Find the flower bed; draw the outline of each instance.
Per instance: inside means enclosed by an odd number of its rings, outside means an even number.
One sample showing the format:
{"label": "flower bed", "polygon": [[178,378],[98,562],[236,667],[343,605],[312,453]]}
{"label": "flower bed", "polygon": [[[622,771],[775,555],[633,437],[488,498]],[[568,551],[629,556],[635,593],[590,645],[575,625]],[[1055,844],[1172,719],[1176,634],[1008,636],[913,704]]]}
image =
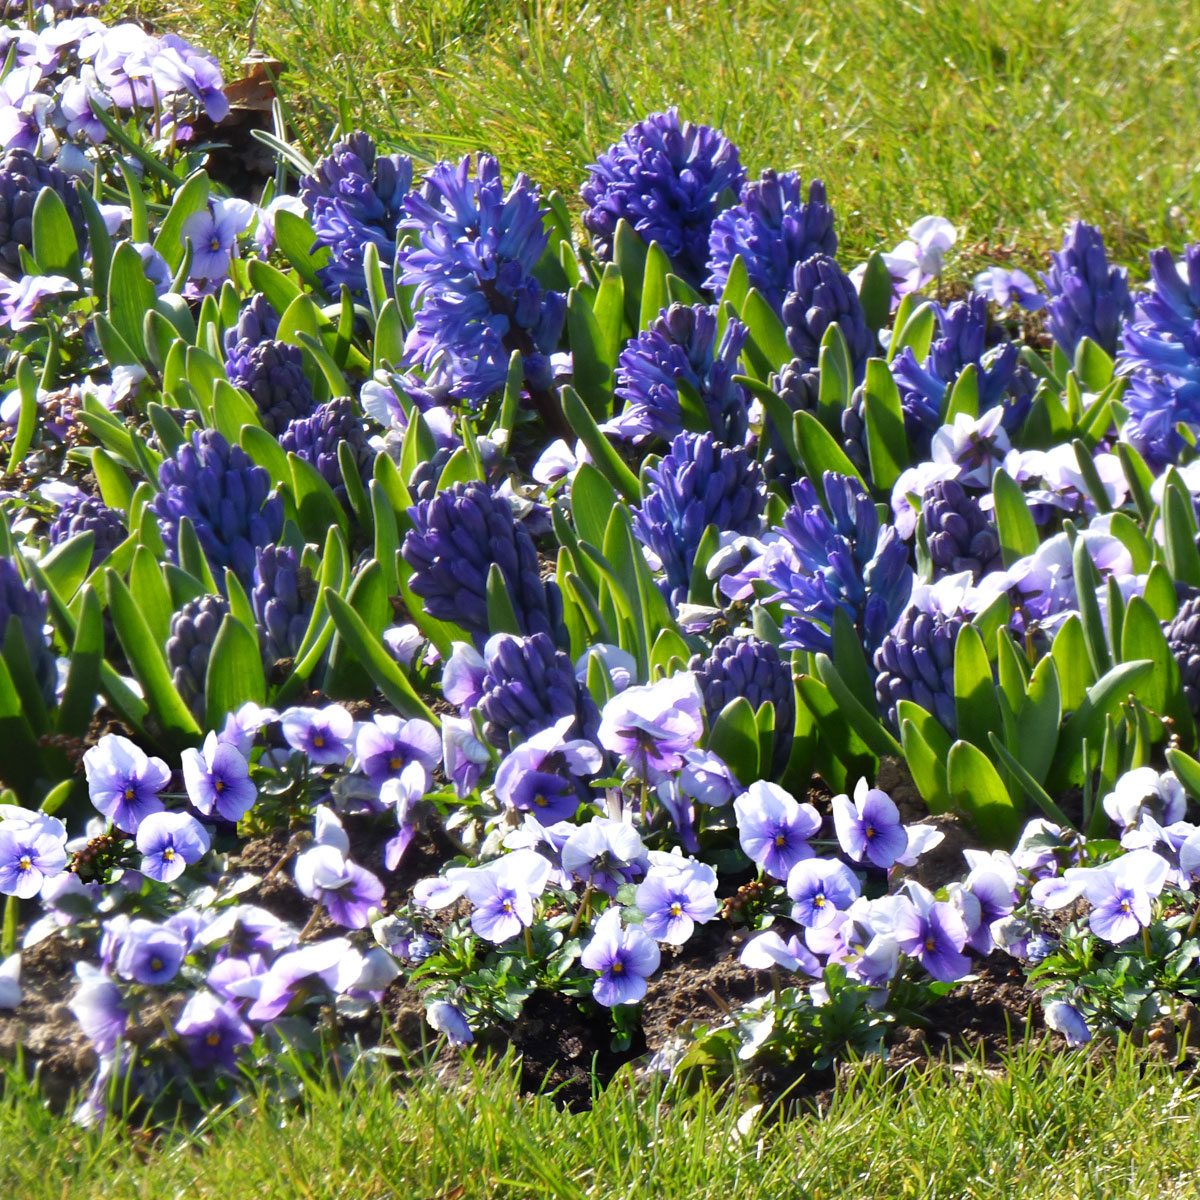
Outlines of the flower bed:
{"label": "flower bed", "polygon": [[214,183],[222,147],[197,143],[194,119],[228,112],[216,64],[178,39],[46,9],[35,28],[8,27],[6,156],[0,166],[0,307],[7,332],[0,514],[0,894],[0,1050],[30,1049],[56,1097],[86,1082],[79,1119],[231,1097],[248,1069],[288,1080],[297,1063],[381,1054],[394,1034],[410,1047],[515,1043],[533,1081],[548,1073],[576,1101],[625,1062],[691,1079],[748,1065],[765,1079],[824,1087],[840,1058],[973,1038],[995,1048],[1010,1029],[1050,1027],[1071,1047],[1131,1029],[1183,1047],[1195,1016],[1200,830],[1186,819],[1200,792],[1196,745],[1200,478],[1193,469],[1200,373],[1200,248],[1155,251],[1144,291],[1108,264],[1100,231],[1077,221],[1040,282],[995,265],[964,296],[941,281],[958,233],[944,218],[922,217],[899,246],[845,271],[825,185],[768,169],[752,180],[724,135],[666,111],[637,123],[589,169],[580,237],[567,204],[482,153],[422,169],[353,132],[311,157],[278,127],[260,138],[278,164],[262,196],[229,196]]}

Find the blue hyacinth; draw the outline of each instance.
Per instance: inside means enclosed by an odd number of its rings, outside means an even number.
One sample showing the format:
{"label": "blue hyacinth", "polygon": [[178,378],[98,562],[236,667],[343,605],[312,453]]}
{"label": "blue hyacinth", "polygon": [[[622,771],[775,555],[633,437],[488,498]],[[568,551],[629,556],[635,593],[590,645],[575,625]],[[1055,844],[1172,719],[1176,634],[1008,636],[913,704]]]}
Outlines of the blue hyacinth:
{"label": "blue hyacinth", "polygon": [[44,629],[47,618],[47,604],[45,598],[24,580],[14,560],[0,556],[0,648],[7,636],[11,619],[16,619],[20,639],[24,646],[43,700],[48,704],[53,699],[56,679],[55,657],[46,640]]}
{"label": "blue hyacinth", "polygon": [[122,514],[93,497],[81,494],[68,499],[59,510],[49,528],[48,535],[51,546],[57,546],[73,536],[89,531],[95,536],[89,569],[94,569],[129,535]]}
{"label": "blue hyacinth", "polygon": [[979,409],[980,415],[999,404],[1004,404],[1003,426],[1010,434],[1020,428],[1031,406],[1034,382],[1026,368],[1020,366],[1018,346],[1006,340],[989,347],[988,298],[974,294],[945,308],[937,305],[938,333],[923,364],[918,363],[910,347],[906,347],[890,364],[901,395],[906,431],[917,457],[928,458],[932,435],[940,426],[948,394],[967,365],[974,364],[978,371]]}
{"label": "blue hyacinth", "polygon": [[585,203],[584,224],[592,236],[595,253],[601,261],[611,261],[617,221],[624,218],[648,244],[657,241],[681,276],[698,287],[705,276],[711,226],[727,191],[736,196],[746,178],[736,146],[716,129],[680,121],[676,107],[638,121],[588,168],[589,177],[580,190]]}
{"label": "blue hyacinth", "polygon": [[190,518],[200,544],[221,583],[223,567],[231,568],[246,588],[252,587],[256,548],[277,543],[283,528],[283,504],[279,496],[269,495],[272,483],[266,470],[254,464],[240,446],[231,446],[216,430],[199,430],[159,467],[160,492],[151,502],[171,562],[179,563],[179,528],[183,518]]}
{"label": "blue hyacinth", "polygon": [[263,426],[271,435],[278,436],[295,420],[310,415],[315,405],[313,386],[303,371],[303,357],[300,348],[287,343],[268,339],[254,343],[243,339],[236,343],[226,362],[226,374],[232,384],[245,390],[254,402]]}
{"label": "blue hyacinth", "polygon": [[881,526],[876,508],[858,480],[827,471],[822,477],[828,507],[822,505],[810,479],[801,479],[793,488],[794,503],[785,514],[781,531],[785,540],[776,553],[768,552],[763,577],[777,588],[784,615],[785,647],[830,653],[832,647],[831,632],[836,608],[841,608],[850,618],[869,651],[874,649],[902,612],[911,592],[913,577],[905,544],[893,526]]}
{"label": "blue hyacinth", "polygon": [[1052,337],[1072,362],[1078,342],[1086,335],[1112,356],[1116,356],[1122,325],[1133,314],[1125,269],[1109,266],[1103,238],[1098,228],[1076,220],[1066,234],[1061,251],[1052,254],[1052,267],[1041,278],[1047,290],[1047,324]]}
{"label": "blue hyacinth", "polygon": [[669,441],[686,428],[696,432],[710,430],[727,445],[744,444],[748,430],[749,392],[733,378],[741,372],[738,363],[748,332],[738,320],[730,319],[718,346],[716,310],[702,305],[690,306],[677,303],[662,311],[657,319],[622,350],[617,364],[615,396],[624,402],[624,411],[605,426],[606,431],[628,438],[655,436]]}
{"label": "blue hyacinth", "polygon": [[257,552],[253,587],[250,597],[255,617],[258,623],[265,658],[268,664],[294,656],[300,647],[313,612],[316,588],[310,572],[300,569],[300,556],[290,546],[267,546]]}
{"label": "blue hyacinth", "polygon": [[665,577],[665,591],[674,606],[686,599],[696,553],[707,526],[714,525],[721,531],[752,535],[761,532],[763,511],[767,499],[760,466],[743,447],[722,446],[711,433],[678,435],[660,465],[647,471],[649,486],[642,506],[633,510],[634,533],[659,557]]}
{"label": "blue hyacinth", "polygon": [[349,397],[338,397],[315,409],[310,415],[293,421],[279,437],[279,445],[286,451],[293,452],[314,467],[344,504],[348,504],[346,485],[339,460],[339,446],[344,443],[350,450],[361,479],[365,482],[370,474],[374,457],[363,423]]}
{"label": "blue hyacinth", "polygon": [[894,630],[884,637],[874,656],[876,698],[880,708],[894,728],[898,728],[896,704],[901,700],[912,700],[933,715],[953,737],[957,730],[954,690],[954,652],[958,632],[966,622],[963,618],[936,612],[926,612],[914,605],[908,608]]}
{"label": "blue hyacinth", "polygon": [[935,579],[969,569],[976,583],[990,571],[1003,569],[999,537],[993,522],[983,511],[977,499],[965,490],[956,479],[935,482],[926,490],[921,500],[920,515]]}
{"label": "blue hyacinth", "polygon": [[403,284],[415,286],[416,318],[405,345],[407,360],[450,385],[454,395],[477,405],[504,386],[512,352],[521,353],[529,396],[555,434],[565,429],[553,395],[549,355],[557,348],[566,312],[565,296],[542,288],[533,272],[549,241],[537,190],[523,174],[505,191],[496,158],[480,153],[474,178],[469,155],[457,165],[441,162],[427,174],[421,188],[407,196],[402,227],[416,232],[416,242],[403,245],[396,260]]}
{"label": "blue hyacinth", "polygon": [[483,736],[503,751],[566,716],[575,716],[575,725],[569,737],[594,737],[599,725],[599,712],[589,692],[577,682],[571,659],[544,632],[525,637],[502,634],[488,640],[484,655],[487,670],[482,681],[482,694],[476,704],[483,719]]}
{"label": "blue hyacinth", "polygon": [[805,369],[814,370],[818,368],[821,342],[830,324],[838,325],[846,341],[855,383],[861,382],[868,357],[876,350],[876,339],[867,326],[861,303],[853,283],[829,255],[821,252],[794,266],[788,294],[783,300],[781,310],[789,346]]}
{"label": "blue hyacinth", "polygon": [[759,180],[747,182],[741,192],[740,203],[721,212],[713,222],[709,240],[708,277],[704,284],[719,296],[724,289],[734,258],[740,254],[746,264],[750,285],[760,291],[779,313],[786,295],[793,287],[795,266],[816,254],[834,257],[838,245],[832,208],[827,204],[824,184],[817,179],[810,182],[807,202],[803,197],[802,181],[799,173],[765,170]]}
{"label": "blue hyacinth", "polygon": [[401,553],[412,573],[411,589],[426,602],[426,611],[437,619],[456,623],[482,646],[490,631],[487,607],[487,580],[492,564],[500,567],[507,597],[523,634],[546,633],[558,642],[562,614],[561,597],[554,581],[541,581],[536,547],[526,528],[515,519],[510,503],[483,482],[472,481],[453,485],[409,510],[414,527],[406,533]]}
{"label": "blue hyacinth", "polygon": [[320,246],[329,246],[332,256],[330,263],[318,272],[325,289],[335,294],[344,283],[354,293],[365,292],[363,257],[367,242],[376,244],[385,281],[390,291],[397,236],[396,232],[404,199],[412,187],[413,170],[410,158],[402,155],[378,155],[374,144],[366,133],[356,132],[334,146],[329,155],[321,159],[313,173],[300,180],[300,194]]}
{"label": "blue hyacinth", "polygon": [[280,316],[265,295],[256,292],[240,311],[236,323],[223,332],[222,344],[227,359],[243,357],[254,346],[263,341],[276,338],[280,323]]}

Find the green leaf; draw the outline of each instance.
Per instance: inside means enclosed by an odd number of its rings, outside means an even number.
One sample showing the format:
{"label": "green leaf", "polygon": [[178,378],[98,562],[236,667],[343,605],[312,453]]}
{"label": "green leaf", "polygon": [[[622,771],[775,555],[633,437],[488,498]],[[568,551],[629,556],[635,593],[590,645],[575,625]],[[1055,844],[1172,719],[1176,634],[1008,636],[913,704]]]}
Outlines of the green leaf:
{"label": "green leaf", "polygon": [[1168,764],[1188,793],[1194,799],[1200,799],[1200,762],[1176,748],[1168,748],[1165,753]]}
{"label": "green leaf", "polygon": [[613,242],[614,248],[614,260],[623,281],[623,299],[626,323],[630,329],[636,331],[641,329],[641,310],[647,254],[646,244],[625,218],[618,220]]}
{"label": "green leaf", "polygon": [[507,582],[499,564],[493,562],[489,569],[486,584],[486,594],[488,629],[490,635],[505,633],[521,637],[523,632],[512,605]]}
{"label": "green leaf", "polygon": [[1144,592],[1144,598],[1160,621],[1171,621],[1177,613],[1179,605],[1178,596],[1169,570],[1161,563],[1154,563],[1150,567]]}
{"label": "green leaf", "polygon": [[627,500],[636,503],[641,502],[641,489],[637,478],[616,452],[594,420],[589,411],[573,388],[568,385],[563,387],[561,393],[564,413],[568,422],[588,450],[596,467]]}
{"label": "green leaf", "polygon": [[835,793],[848,790],[860,776],[873,777],[879,761],[841,714],[836,701],[829,689],[816,676],[801,674],[797,679],[797,698],[811,713],[819,729],[819,735],[816,740],[817,764],[828,785]]}
{"label": "green leaf", "polygon": [[319,295],[325,295],[318,273],[321,267],[328,265],[332,253],[327,246],[321,246],[314,252],[318,239],[306,218],[282,208],[275,216],[276,245],[303,280]]}
{"label": "green leaf", "polygon": [[875,713],[878,707],[874,688],[874,676],[858,634],[851,619],[840,606],[835,606],[833,621],[831,629],[832,649],[832,661],[838,673],[858,702],[867,712]]}
{"label": "green leaf", "polygon": [[965,366],[951,389],[948,389],[944,397],[945,409],[942,419],[943,424],[952,424],[957,414],[964,414],[974,420],[978,417],[979,399],[978,367],[972,362]]}
{"label": "green leaf", "polygon": [[34,259],[43,274],[65,276],[82,286],[81,254],[74,227],[62,198],[52,187],[44,186],[35,200],[32,215],[32,251]]}
{"label": "green leaf", "polygon": [[345,512],[328,483],[313,466],[292,452],[288,452],[287,459],[292,485],[291,489],[297,513],[297,522],[306,541],[319,542],[329,527],[336,524],[345,535],[347,531]]}
{"label": "green leaf", "polygon": [[929,352],[936,321],[934,305],[923,297],[911,292],[903,298],[897,312],[893,337],[889,344],[887,358],[889,363],[895,360],[906,347],[911,347],[918,363],[923,362]]}
{"label": "green leaf", "polygon": [[139,546],[134,554],[129,577],[129,588],[132,596],[146,622],[157,645],[165,647],[169,634],[171,621],[174,611],[169,591],[163,577],[158,560],[151,551],[144,546]]}
{"label": "green leaf", "polygon": [[23,463],[36,431],[38,418],[37,381],[32,365],[24,355],[18,361],[17,377],[20,400],[17,427],[10,449],[5,475],[13,474]]}
{"label": "green leaf", "polygon": [[798,451],[813,485],[824,503],[824,492],[822,476],[825,471],[832,471],[855,478],[866,487],[865,481],[838,444],[816,417],[805,411],[795,413],[794,428]]}
{"label": "green leaf", "polygon": [[741,307],[741,317],[755,346],[773,371],[777,371],[794,357],[787,340],[785,327],[770,303],[757,288],[752,287]]}
{"label": "green leaf", "polygon": [[819,652],[815,657],[815,665],[818,676],[833,697],[843,718],[877,757],[902,756],[902,747],[883,725],[878,715],[877,706],[873,700],[870,708],[865,707],[850,689],[827,655]]}
{"label": "green leaf", "polygon": [[1173,718],[1175,731],[1190,742],[1190,712],[1183,692],[1179,666],[1169,647],[1160,620],[1144,597],[1135,595],[1128,601],[1121,633],[1120,656],[1123,661],[1146,659],[1159,663],[1159,667],[1139,690],[1138,699],[1151,712]]}
{"label": "green leaf", "polygon": [[644,272],[642,277],[640,314],[637,328],[640,330],[647,329],[669,305],[669,293],[667,277],[671,269],[670,259],[657,242],[651,242],[644,259]]}
{"label": "green leaf", "polygon": [[1052,763],[1058,745],[1060,724],[1062,717],[1062,702],[1056,661],[1052,655],[1047,655],[1034,668],[1024,700],[1015,717],[1015,738],[1009,741],[1009,747],[1020,759],[1029,775],[1039,784],[1043,782]]}
{"label": "green leaf", "polygon": [[1163,505],[1164,546],[1167,566],[1176,581],[1192,587],[1200,587],[1200,554],[1195,543],[1195,523],[1190,510],[1190,502],[1182,496],[1177,488],[1169,486],[1164,490]]}
{"label": "green leaf", "polygon": [[867,261],[860,292],[860,299],[867,327],[876,333],[887,325],[890,318],[894,284],[882,254],[877,251],[871,254]]}
{"label": "green leaf", "polygon": [[672,673],[670,669],[673,659],[679,659],[685,669],[693,652],[681,635],[675,629],[662,629],[654,641],[650,655],[651,679],[660,678]]}
{"label": "green leaf", "polygon": [[1013,479],[1004,470],[997,470],[993,478],[993,490],[995,501],[995,518],[1004,566],[1008,567],[1021,558],[1036,552],[1039,542],[1037,528],[1022,491]]}
{"label": "green leaf", "polygon": [[39,565],[43,574],[50,582],[64,602],[69,604],[89,573],[95,538],[90,530],[73,536],[55,547],[40,560]]}
{"label": "green leaf", "polygon": [[995,767],[982,750],[969,742],[961,740],[952,744],[947,761],[947,776],[950,795],[955,803],[964,811],[986,843],[992,847],[1009,848],[1014,844],[1023,823],[1023,811],[1012,799]]}
{"label": "green leaf", "polygon": [[724,707],[713,724],[708,740],[708,749],[723,760],[744,787],[762,777],[758,732],[753,708],[745,696],[738,696]]}
{"label": "green leaf", "polygon": [[[579,288],[574,288],[567,297],[567,328],[574,363],[573,376],[574,385],[594,418],[599,422],[607,421],[612,414],[613,402],[612,391],[615,356],[610,362],[605,334],[591,306],[581,293]],[[616,269],[610,266],[605,269],[605,279],[611,278],[609,272]]]}
{"label": "green leaf", "polygon": [[206,729],[221,729],[227,714],[235,711],[247,701],[262,705],[266,700],[266,684],[261,656],[256,635],[230,613],[224,617],[213,644],[208,664],[205,685],[205,709]]}
{"label": "green leaf", "polygon": [[936,815],[949,811],[952,806],[946,768],[946,755],[937,753],[920,733],[911,719],[900,720],[901,738],[905,760],[919,792],[931,814]]}
{"label": "green leaf", "polygon": [[1073,549],[1073,564],[1075,585],[1084,635],[1093,672],[1098,679],[1112,666],[1112,659],[1096,592],[1101,583],[1100,575],[1087,548],[1086,539],[1081,535],[1076,537]]}
{"label": "green leaf", "polygon": [[1131,445],[1119,441],[1115,447],[1139,517],[1143,524],[1148,524],[1154,507],[1150,492],[1154,482],[1154,476],[1139,453]]}
{"label": "green leaf", "polygon": [[154,248],[162,255],[172,273],[176,272],[184,258],[183,225],[188,217],[204,209],[208,204],[210,193],[210,183],[207,175],[202,169],[190,176],[176,192],[170,208],[154,240]]}
{"label": "green leaf", "polygon": [[1038,805],[1049,819],[1067,829],[1073,828],[1074,824],[1062,811],[1036,779],[1016,757],[1008,751],[1000,739],[994,733],[989,735],[991,744],[1002,765],[1008,769],[1024,790],[1026,795]]}
{"label": "green leaf", "polygon": [[130,242],[124,240],[117,247],[112,257],[108,285],[108,318],[113,328],[139,362],[144,362],[147,356],[144,338],[144,315],[155,308],[156,294],[154,286],[147,277],[139,254]]}
{"label": "green leaf", "polygon": [[867,362],[864,390],[866,416],[867,448],[872,480],[878,490],[889,492],[910,460],[910,452],[905,429],[900,394],[892,374],[884,360],[873,358]]}
{"label": "green leaf", "polygon": [[1094,342],[1090,337],[1084,336],[1080,340],[1075,349],[1074,371],[1085,389],[1091,392],[1099,393],[1111,382],[1114,372],[1114,363],[1105,350]]}
{"label": "green leaf", "polygon": [[1062,709],[1064,713],[1077,710],[1084,701],[1088,689],[1096,679],[1090,661],[1081,623],[1077,615],[1073,614],[1062,623],[1052,643],[1052,651],[1060,686]]}
{"label": "green leaf", "polygon": [[367,672],[384,697],[404,716],[410,718],[419,717],[431,722],[437,729],[441,722],[417,694],[399,666],[349,603],[330,588],[325,588],[322,594],[338,633]]}
{"label": "green leaf", "polygon": [[954,695],[957,724],[960,737],[980,747],[988,745],[988,732],[1002,732],[1002,720],[996,697],[996,687],[984,642],[979,630],[969,623],[961,626],[955,643],[954,666]]}

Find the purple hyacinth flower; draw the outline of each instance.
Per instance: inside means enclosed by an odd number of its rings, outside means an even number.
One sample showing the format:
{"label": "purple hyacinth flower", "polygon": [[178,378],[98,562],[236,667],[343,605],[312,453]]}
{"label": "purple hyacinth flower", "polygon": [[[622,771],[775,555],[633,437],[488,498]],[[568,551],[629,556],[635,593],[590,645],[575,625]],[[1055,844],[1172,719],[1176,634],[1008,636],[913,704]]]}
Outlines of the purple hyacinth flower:
{"label": "purple hyacinth flower", "polygon": [[909,894],[889,897],[875,903],[872,913],[877,932],[890,934],[904,954],[917,960],[932,977],[943,982],[955,981],[969,972],[970,960],[962,952],[967,940],[967,930],[960,911],[950,902],[933,900],[932,894],[918,885],[909,884]]}
{"label": "purple hyacinth flower", "polygon": [[255,803],[258,791],[250,779],[248,763],[235,747],[220,740],[216,732],[209,732],[201,750],[190,748],[183,751],[181,759],[185,788],[192,803],[204,816],[213,816],[232,823],[240,821]]}
{"label": "purple hyacinth flower", "polygon": [[614,898],[619,887],[646,873],[649,863],[647,852],[638,833],[630,824],[604,817],[594,817],[589,823],[574,830],[562,845],[561,862],[563,871],[604,892]]}
{"label": "purple hyacinth flower", "polygon": [[280,718],[283,735],[290,747],[305,754],[314,765],[341,765],[352,751],[354,739],[354,720],[343,706],[335,704],[318,709],[306,707],[292,707],[285,710]]}
{"label": "purple hyacinth flower", "polygon": [[1083,892],[1093,907],[1088,921],[1092,932],[1107,941],[1118,944],[1137,934],[1152,919],[1152,901],[1163,889],[1169,868],[1168,861],[1152,851],[1143,849],[1132,851],[1096,869],[1082,872]]}
{"label": "purple hyacinth flower", "polygon": [[549,879],[551,863],[535,850],[521,849],[506,855],[485,866],[471,871],[465,886],[465,894],[475,907],[471,917],[472,928],[477,935],[498,944],[518,934],[534,922],[534,901],[542,894]]}
{"label": "purple hyacinth flower", "polygon": [[105,734],[98,743],[86,752],[83,759],[90,799],[96,809],[110,820],[117,829],[135,833],[141,821],[151,814],[163,810],[163,804],[158,795],[168,784],[171,773],[165,762],[157,757],[149,757],[129,739],[115,734]]}
{"label": "purple hyacinth flower", "polygon": [[636,891],[636,904],[645,917],[643,929],[657,940],[672,945],[682,945],[690,938],[696,923],[705,924],[716,915],[718,907],[716,896],[717,874],[705,864],[677,859],[677,863],[654,865]]}
{"label": "purple hyacinth flower", "polygon": [[907,847],[908,837],[900,822],[899,810],[882,790],[867,787],[866,779],[861,779],[856,787],[853,803],[845,794],[834,797],[832,803],[835,828],[841,849],[856,862],[868,861],[878,868],[890,868]]}
{"label": "purple hyacinth flower", "polygon": [[792,919],[806,928],[821,928],[836,922],[840,913],[849,908],[860,895],[860,885],[854,873],[843,863],[837,860],[810,858],[797,863],[787,875],[786,889],[793,902],[791,913]]}
{"label": "purple hyacinth flower", "polygon": [[406,720],[394,715],[377,714],[372,721],[360,726],[356,739],[356,770],[363,772],[377,789],[387,780],[398,777],[409,763],[418,762],[430,774],[441,760],[441,739],[435,727],[428,721],[418,718]]}
{"label": "purple hyacinth flower", "polygon": [[608,1007],[639,1002],[646,994],[648,977],[656,971],[661,961],[661,955],[657,944],[637,926],[622,928],[621,910],[615,906],[606,910],[596,923],[593,938],[583,950],[580,961],[583,967],[599,974],[593,986],[593,995],[600,1004]]}
{"label": "purple hyacinth flower", "polygon": [[65,836],[40,823],[19,824],[0,821],[0,894],[28,899],[38,894],[44,882],[60,874],[66,866]]}
{"label": "purple hyacinth flower", "polygon": [[102,1056],[111,1053],[124,1033],[128,1019],[121,991],[107,973],[85,962],[76,964],[79,985],[68,1005],[97,1054]]}
{"label": "purple hyacinth flower", "polygon": [[384,887],[375,875],[352,861],[336,846],[317,844],[297,857],[294,869],[294,876],[297,886],[304,895],[325,907],[332,920],[347,928],[366,928],[371,910],[382,906]]}
{"label": "purple hyacinth flower", "polygon": [[742,850],[769,875],[784,881],[798,862],[814,856],[808,841],[820,830],[821,819],[812,805],[800,803],[780,786],[766,781],[756,781],[745,793],[734,800],[734,808]]}
{"label": "purple hyacinth flower", "polygon": [[233,1004],[220,998],[209,991],[200,991],[190,998],[175,1023],[175,1032],[181,1038],[192,1065],[198,1068],[221,1066],[231,1069],[234,1065],[238,1048],[253,1043],[254,1035]]}
{"label": "purple hyacinth flower", "polygon": [[201,824],[188,814],[162,812],[152,814],[141,823],[137,832],[137,846],[143,857],[140,867],[142,873],[159,882],[169,882],[179,877],[187,867],[199,861],[210,848],[210,837]]}
{"label": "purple hyacinth flower", "polygon": [[427,1007],[426,1018],[431,1027],[444,1035],[452,1046],[460,1047],[470,1044],[475,1040],[467,1019],[456,1005],[447,1001],[434,1001]]}
{"label": "purple hyacinth flower", "polygon": [[147,920],[139,918],[131,921],[121,935],[116,960],[117,971],[122,977],[146,984],[161,984],[169,982],[176,976],[187,951],[187,943],[179,933]]}
{"label": "purple hyacinth flower", "polygon": [[640,777],[647,778],[651,771],[667,772],[676,770],[682,765],[684,754],[695,747],[703,733],[703,700],[694,676],[691,672],[680,672],[650,685],[631,687],[610,699],[603,710],[597,738],[603,747],[624,758]]}

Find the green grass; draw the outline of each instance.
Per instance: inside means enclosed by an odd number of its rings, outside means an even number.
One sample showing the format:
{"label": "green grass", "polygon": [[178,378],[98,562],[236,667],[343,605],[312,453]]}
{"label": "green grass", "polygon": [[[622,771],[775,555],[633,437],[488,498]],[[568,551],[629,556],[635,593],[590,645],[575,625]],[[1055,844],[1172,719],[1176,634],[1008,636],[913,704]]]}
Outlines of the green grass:
{"label": "green grass", "polygon": [[[482,148],[498,153],[504,166],[575,196],[587,163],[633,120],[674,102],[691,119],[716,123],[738,142],[748,169],[793,168],[824,178],[837,211],[847,260],[898,239],[913,218],[939,211],[961,227],[971,264],[989,257],[993,247],[1017,247],[1017,261],[1039,266],[1067,220],[1080,215],[1102,225],[1117,258],[1137,263],[1147,247],[1199,236],[1200,78],[1193,67],[1200,39],[1199,0],[979,0],[971,5],[893,0],[796,4],[790,0],[692,0],[687,4],[662,0],[263,0],[255,45],[287,62],[286,94],[308,139],[337,119],[339,110],[387,143],[435,156]],[[125,10],[186,31],[233,65],[245,49],[253,0],[125,0]]]}
{"label": "green grass", "polygon": [[300,1107],[275,1105],[224,1114],[195,1134],[171,1133],[150,1144],[113,1129],[101,1134],[82,1131],[47,1113],[30,1091],[12,1085],[0,1101],[0,1193],[22,1200],[209,1198],[352,1200],[501,1197],[604,1200],[621,1197],[692,1200],[774,1197],[1040,1198],[1149,1200],[1194,1196],[1200,1191],[1200,1105],[1165,1065],[1148,1062],[1128,1046],[1099,1064],[1026,1046],[999,1072],[973,1063],[895,1078],[879,1063],[851,1073],[825,1115],[783,1122],[759,1119],[738,1132],[747,1101],[722,1102],[710,1092],[668,1102],[619,1081],[599,1096],[591,1113],[566,1114],[545,1097],[521,1098],[511,1069],[479,1070],[448,1086],[427,1074],[401,1092],[381,1073],[365,1074],[342,1090],[312,1085]]}

